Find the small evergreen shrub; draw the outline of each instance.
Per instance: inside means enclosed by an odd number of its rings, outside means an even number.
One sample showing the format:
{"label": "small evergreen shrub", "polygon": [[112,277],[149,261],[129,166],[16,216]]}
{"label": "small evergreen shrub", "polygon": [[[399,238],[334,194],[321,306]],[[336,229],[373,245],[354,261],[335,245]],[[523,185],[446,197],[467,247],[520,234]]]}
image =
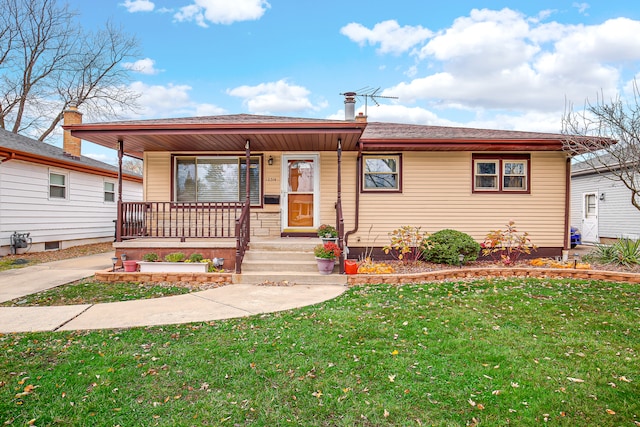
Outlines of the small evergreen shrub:
{"label": "small evergreen shrub", "polygon": [[481,249],[480,244],[467,234],[456,230],[448,229],[444,229],[430,235],[427,239],[428,244],[424,252],[424,259],[436,263],[455,265],[459,264],[459,254],[464,255],[463,263],[475,261],[477,258]]}

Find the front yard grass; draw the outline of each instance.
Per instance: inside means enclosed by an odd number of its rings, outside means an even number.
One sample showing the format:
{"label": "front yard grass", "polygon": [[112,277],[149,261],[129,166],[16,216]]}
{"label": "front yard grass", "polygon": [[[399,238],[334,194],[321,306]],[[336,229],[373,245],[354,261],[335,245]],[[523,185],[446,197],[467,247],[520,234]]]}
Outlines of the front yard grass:
{"label": "front yard grass", "polygon": [[0,336],[0,421],[8,425],[63,425],[236,426],[240,425],[367,426],[542,426],[640,426],[640,291],[637,285],[561,280],[505,279],[400,286],[378,285],[354,287],[338,298],[312,307],[230,320],[172,326],[84,332],[11,334]]}
{"label": "front yard grass", "polygon": [[89,278],[56,287],[9,301],[0,304],[0,306],[49,306],[103,303],[163,297],[188,293],[195,289],[191,287],[183,286],[167,283],[162,284],[129,282],[107,283],[99,282]]}

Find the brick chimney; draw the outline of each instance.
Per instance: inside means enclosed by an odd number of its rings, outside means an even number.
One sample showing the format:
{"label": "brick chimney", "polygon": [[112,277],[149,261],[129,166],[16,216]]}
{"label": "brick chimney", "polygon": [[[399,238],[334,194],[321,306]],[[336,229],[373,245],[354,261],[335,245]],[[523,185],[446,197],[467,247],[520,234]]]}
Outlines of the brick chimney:
{"label": "brick chimney", "polygon": [[[68,155],[79,158],[81,155],[81,139],[71,135],[70,131],[66,130],[65,129],[63,137],[63,151]],[[73,102],[69,104],[67,109],[63,111],[63,124],[67,125],[82,124],[82,113],[79,112],[76,104]]]}
{"label": "brick chimney", "polygon": [[367,123],[367,116],[363,115],[365,114],[361,112],[355,117],[355,121],[359,123]]}

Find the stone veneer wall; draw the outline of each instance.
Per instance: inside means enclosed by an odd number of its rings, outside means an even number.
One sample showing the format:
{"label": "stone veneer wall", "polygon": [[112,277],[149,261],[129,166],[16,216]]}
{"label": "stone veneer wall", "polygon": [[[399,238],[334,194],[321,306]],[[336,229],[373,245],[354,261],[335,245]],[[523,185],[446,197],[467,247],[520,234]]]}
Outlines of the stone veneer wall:
{"label": "stone veneer wall", "polygon": [[109,269],[95,272],[95,280],[108,283],[125,282],[140,282],[145,283],[152,282],[165,282],[174,283],[178,282],[199,283],[213,283],[221,285],[232,284],[233,273],[197,273],[183,272],[179,273],[173,272],[169,273],[161,272],[156,272],[150,273],[116,271],[114,272]]}
{"label": "stone veneer wall", "polygon": [[281,237],[281,225],[280,212],[262,212],[252,211],[250,220],[251,222],[252,235],[258,237]]}

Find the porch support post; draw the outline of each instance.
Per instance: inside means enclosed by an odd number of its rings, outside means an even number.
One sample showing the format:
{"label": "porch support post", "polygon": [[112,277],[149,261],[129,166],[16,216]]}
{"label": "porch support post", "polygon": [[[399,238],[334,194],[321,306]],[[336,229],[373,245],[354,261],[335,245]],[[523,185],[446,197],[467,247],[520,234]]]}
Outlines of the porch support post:
{"label": "porch support post", "polygon": [[[246,157],[246,198],[245,202],[248,210],[250,210],[251,203],[250,196],[250,153],[251,155],[250,148],[250,140],[246,139],[246,148],[245,146],[246,151],[245,155]],[[248,215],[247,220],[247,244],[250,240],[251,231],[250,220],[250,215]]]}
{"label": "porch support post", "polygon": [[123,213],[122,200],[122,190],[123,178],[122,180],[123,171],[122,167],[123,161],[123,149],[124,144],[122,139],[118,139],[118,198],[117,207],[116,230],[116,242],[122,242],[122,217]]}
{"label": "porch support post", "polygon": [[339,260],[339,271],[342,275],[344,272],[344,261],[345,257],[344,250],[344,221],[342,209],[341,190],[341,157],[342,153],[341,140],[339,137],[338,141],[337,154],[337,192],[336,215],[336,223],[338,231],[338,244],[342,251]]}
{"label": "porch support post", "polygon": [[245,145],[246,154],[245,152],[246,158],[246,202],[249,207],[250,205],[250,141],[246,139],[246,147]]}

